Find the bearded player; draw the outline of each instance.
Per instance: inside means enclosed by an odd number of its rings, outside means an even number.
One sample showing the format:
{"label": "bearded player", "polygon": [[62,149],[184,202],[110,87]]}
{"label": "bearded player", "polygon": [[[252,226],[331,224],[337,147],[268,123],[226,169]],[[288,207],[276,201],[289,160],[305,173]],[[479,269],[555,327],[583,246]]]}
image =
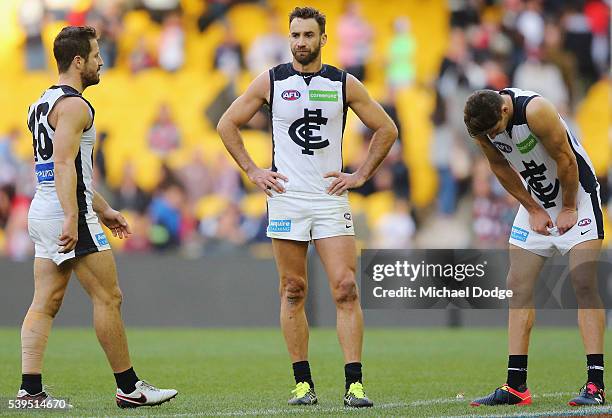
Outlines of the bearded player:
{"label": "bearded player", "polygon": [[510,268],[508,276],[508,287],[515,292],[509,313],[508,337],[509,357],[506,383],[488,396],[473,401],[472,405],[530,404],[532,400],[527,384],[528,345],[535,316],[533,305],[534,285],[546,259],[556,253],[568,254],[571,279],[578,303],[578,322],[586,354],[587,379],[578,396],[568,402],[573,406],[605,404],[603,354],[605,318],[597,285],[597,265],[604,236],[603,221],[598,184],[593,167],[584,149],[550,102],[536,93],[509,87],[499,92],[488,90],[477,91],[469,97],[465,105],[464,118],[469,134],[474,138],[488,159],[493,172],[507,191],[521,203],[512,228],[510,238]]}
{"label": "bearded player", "polygon": [[[355,277],[356,255],[353,220],[348,200],[348,189],[358,187],[373,175],[397,137],[397,128],[378,103],[372,100],[361,83],[347,72],[321,63],[321,49],[326,43],[325,16],[311,7],[295,8],[289,17],[290,41],[293,61],[273,68],[257,77],[242,96],[231,105],[218,124],[218,132],[228,150],[249,179],[268,195],[269,222],[266,234],[272,239],[273,250],[280,278],[281,326],[292,363],[296,385],[289,405],[310,405],[318,403],[308,358],[309,331],[304,306],[307,290],[306,260],[309,241],[313,242],[326,271],[337,314],[337,331],[345,362],[345,390],[344,405],[352,407],[369,407],[373,405],[363,391],[361,357],[363,334],[363,319]],[[263,105],[267,105],[271,112],[273,153],[271,170],[257,167],[245,149],[239,128],[250,120]],[[366,161],[352,174],[342,172],[342,136],[349,106],[374,133]]]}
{"label": "bearded player", "polygon": [[95,141],[94,108],[81,94],[87,87],[99,83],[99,71],[103,64],[99,51],[95,29],[88,27],[65,27],[56,37],[53,49],[59,72],[58,84],[48,88],[36,102],[29,107],[28,126],[33,136],[35,170],[38,183],[28,216],[29,233],[35,245],[34,276],[35,290],[33,300],[24,320],[21,333],[22,357],[22,385],[16,397],[21,400],[43,401],[49,397],[42,385],[43,356],[53,320],[60,308],[68,282],[73,271],[92,300],[95,331],[115,376],[117,386],[116,403],[121,408],[157,405],[168,401],[178,394],[175,389],[159,389],[138,378],[131,364],[120,308],[122,297],[119,287],[114,259],[100,222],[107,226],[115,237],[122,239],[131,235],[130,227],[122,215],[113,209],[92,187],[93,165],[92,155]]}

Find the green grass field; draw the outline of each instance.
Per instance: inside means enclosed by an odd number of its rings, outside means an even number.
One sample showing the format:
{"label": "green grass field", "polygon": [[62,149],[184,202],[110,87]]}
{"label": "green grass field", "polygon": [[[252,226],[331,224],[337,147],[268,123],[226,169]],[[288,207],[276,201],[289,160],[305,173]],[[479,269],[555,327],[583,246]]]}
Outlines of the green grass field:
{"label": "green grass field", "polygon": [[[68,414],[64,411],[48,415],[75,416],[132,416],[155,415],[172,416],[281,415],[309,415],[332,416],[350,414],[384,416],[542,416],[596,413],[612,417],[612,407],[580,411],[565,405],[585,381],[585,361],[577,329],[535,329],[530,356],[529,381],[535,403],[529,407],[472,408],[467,404],[472,398],[489,392],[505,380],[506,338],[504,329],[367,329],[364,350],[364,382],[367,393],[375,403],[375,408],[366,411],[346,410],[342,407],[343,383],[343,361],[334,330],[318,329],[312,331],[310,341],[310,361],[320,405],[313,408],[289,407],[286,403],[294,384],[280,329],[129,329],[128,334],[134,366],[140,377],[160,386],[178,388],[179,396],[169,403],[149,409],[119,410],[114,403],[114,380],[92,329],[55,328],[51,335],[45,360],[44,383],[51,386],[54,395],[69,398],[75,408]],[[19,329],[0,328],[0,395],[3,399],[0,415],[17,415],[7,409],[7,398],[15,394],[20,381]],[[465,400],[456,400],[457,393],[465,393]]]}

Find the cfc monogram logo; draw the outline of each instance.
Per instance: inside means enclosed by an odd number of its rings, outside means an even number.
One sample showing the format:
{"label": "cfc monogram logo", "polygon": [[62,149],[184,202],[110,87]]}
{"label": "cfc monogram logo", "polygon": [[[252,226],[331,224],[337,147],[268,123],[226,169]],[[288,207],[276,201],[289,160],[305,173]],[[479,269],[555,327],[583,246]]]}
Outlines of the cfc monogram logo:
{"label": "cfc monogram logo", "polygon": [[328,120],[328,119],[322,116],[322,109],[318,109],[314,110],[304,109],[304,117],[296,120],[289,128],[289,136],[296,144],[303,148],[302,154],[311,155],[315,155],[312,150],[325,148],[330,144],[328,139],[323,139],[320,135],[315,135],[315,133],[320,131],[322,125],[326,125]]}

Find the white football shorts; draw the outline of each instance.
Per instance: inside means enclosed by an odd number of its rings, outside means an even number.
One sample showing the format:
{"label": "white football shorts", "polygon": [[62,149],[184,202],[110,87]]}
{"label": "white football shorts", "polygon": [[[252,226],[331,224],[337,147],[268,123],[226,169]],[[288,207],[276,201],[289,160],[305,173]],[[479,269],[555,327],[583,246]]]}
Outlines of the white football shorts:
{"label": "white football shorts", "polygon": [[352,216],[347,192],[340,196],[334,196],[323,194],[290,192],[280,193],[272,192],[275,194],[267,199],[268,213],[268,219],[267,236],[271,238],[284,239],[298,241],[307,241],[337,236],[350,235],[355,235]]}
{"label": "white football shorts", "polygon": [[[521,205],[515,218],[512,228],[509,243],[544,257],[551,257],[557,252],[564,255],[577,244],[587,241],[604,238],[603,217],[598,187],[596,192],[588,194],[580,190],[578,195],[577,222],[573,227],[562,235],[557,234],[556,226],[549,231],[551,235],[542,235],[531,230],[529,222],[529,215],[526,209]],[[551,216],[554,223],[556,218]]]}
{"label": "white football shorts", "polygon": [[35,245],[35,257],[51,259],[58,265],[67,260],[77,257],[92,253],[111,249],[106,236],[99,222],[98,218],[95,214],[79,215],[78,226],[78,240],[74,250],[65,254],[59,252],[59,238],[61,234],[63,225],[63,219],[28,219],[28,226],[29,234]]}

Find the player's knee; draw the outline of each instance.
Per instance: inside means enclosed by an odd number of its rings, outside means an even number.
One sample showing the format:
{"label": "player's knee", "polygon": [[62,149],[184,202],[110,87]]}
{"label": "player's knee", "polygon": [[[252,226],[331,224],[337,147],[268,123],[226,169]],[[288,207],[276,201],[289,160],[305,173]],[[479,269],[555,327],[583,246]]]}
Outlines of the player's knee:
{"label": "player's knee", "polygon": [[334,287],[333,295],[336,305],[340,305],[344,304],[351,303],[358,299],[358,293],[354,275],[352,272],[346,274]]}
{"label": "player's knee", "polygon": [[512,290],[514,298],[514,294],[518,297],[527,297],[531,294],[533,289],[532,284],[526,281],[518,275],[510,272],[507,278],[507,286],[509,290]]}
{"label": "player's knee", "polygon": [[46,305],[43,311],[52,317],[55,317],[59,311],[62,304],[63,298],[63,293],[59,293],[54,294],[47,300]]}
{"label": "player's knee", "polygon": [[64,293],[63,291],[58,291],[48,295],[41,297],[35,295],[32,305],[32,309],[38,312],[46,314],[54,318],[59,311],[63,301]]}
{"label": "player's knee", "polygon": [[597,281],[593,278],[577,277],[573,277],[571,281],[575,292],[579,307],[585,308],[589,308],[589,302],[594,303],[599,299],[599,294]]}
{"label": "player's knee", "polygon": [[94,303],[96,303],[105,306],[105,307],[119,309],[121,306],[123,299],[123,295],[118,286],[114,288],[109,290],[105,292],[94,298]]}
{"label": "player's knee", "polygon": [[296,304],[304,300],[306,296],[306,282],[304,278],[297,276],[287,276],[282,278],[281,293],[281,297],[286,299],[290,304]]}

